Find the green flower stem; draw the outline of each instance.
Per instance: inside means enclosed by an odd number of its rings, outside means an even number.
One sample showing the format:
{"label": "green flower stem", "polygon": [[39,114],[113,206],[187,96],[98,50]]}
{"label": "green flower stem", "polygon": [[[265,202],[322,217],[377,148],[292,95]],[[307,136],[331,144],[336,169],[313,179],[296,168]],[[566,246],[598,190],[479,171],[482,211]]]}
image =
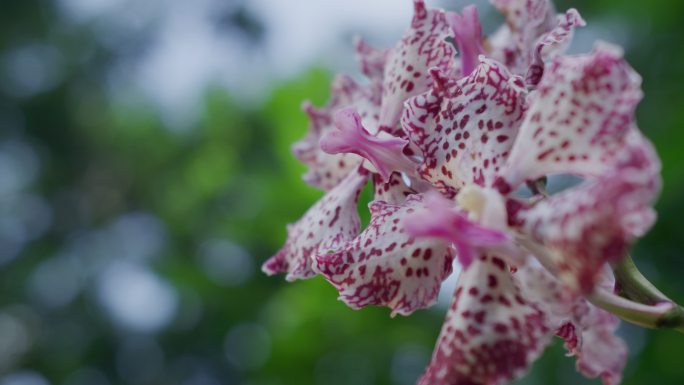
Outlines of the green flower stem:
{"label": "green flower stem", "polygon": [[620,294],[625,297],[641,303],[650,304],[656,304],[665,301],[671,301],[667,296],[660,291],[649,281],[642,275],[630,256],[628,254],[625,258],[614,266],[614,272],[616,279],[617,289]]}
{"label": "green flower stem", "polygon": [[671,301],[666,301],[655,304],[645,304],[639,303],[604,290],[598,289],[586,298],[594,305],[614,314],[623,320],[637,325],[649,328],[671,328],[684,333],[684,308]]}

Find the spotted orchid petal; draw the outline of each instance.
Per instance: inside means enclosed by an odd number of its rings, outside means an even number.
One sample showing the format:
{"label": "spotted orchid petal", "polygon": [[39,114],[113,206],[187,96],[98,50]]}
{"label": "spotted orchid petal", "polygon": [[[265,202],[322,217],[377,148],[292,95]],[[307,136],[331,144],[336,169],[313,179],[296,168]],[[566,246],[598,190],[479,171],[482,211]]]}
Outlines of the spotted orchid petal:
{"label": "spotted orchid petal", "polygon": [[526,75],[529,66],[535,44],[539,38],[553,29],[556,25],[556,17],[554,8],[550,0],[489,0],[506,18],[506,23],[487,40],[491,57],[504,63],[515,75]]}
{"label": "spotted orchid petal", "polygon": [[[564,340],[568,355],[576,357],[577,370],[589,378],[601,377],[605,385],[616,385],[620,383],[621,374],[627,360],[627,349],[623,340],[615,334],[619,321],[617,317],[591,304],[584,298],[568,295],[562,284],[545,269],[538,265],[527,264],[516,271],[515,277],[519,283],[523,297],[535,304],[546,314],[547,325],[554,330],[556,335]],[[609,289],[613,286],[612,279],[610,283],[602,282]],[[605,265],[603,271],[609,271]]]}
{"label": "spotted orchid petal", "polygon": [[614,315],[588,304],[588,309],[585,315],[577,320],[575,324],[567,323],[567,327],[572,324],[575,329],[574,334],[579,338],[573,349],[569,349],[569,354],[576,356],[576,367],[579,372],[590,378],[600,377],[605,385],[620,385],[623,370],[627,360],[627,347],[625,343],[615,332],[619,324],[619,319]]}
{"label": "spotted orchid petal", "polygon": [[331,91],[331,97],[327,105],[321,108],[315,108],[309,102],[304,103],[303,108],[310,120],[309,131],[303,139],[295,143],[292,148],[295,157],[310,167],[303,179],[311,185],[326,191],[332,189],[347,175],[361,164],[363,159],[357,155],[349,153],[339,154],[328,154],[320,148],[319,141],[326,133],[336,130],[334,123],[334,113],[342,108],[351,106],[355,107],[365,125],[372,133],[376,133],[381,91],[379,83],[371,83],[368,87],[363,87],[347,76],[341,75],[334,80]]}
{"label": "spotted orchid petal", "polygon": [[544,314],[520,295],[520,291],[507,266],[503,260],[495,256],[482,255],[460,274],[454,296],[430,363],[426,371],[420,379],[417,385],[493,385],[504,384],[521,375],[540,354],[547,344],[552,334],[545,324]]}
{"label": "spotted orchid petal", "polygon": [[380,201],[370,203],[371,219],[369,226],[360,235],[340,249],[332,253],[320,253],[316,256],[315,269],[337,288],[343,301],[351,307],[356,309],[369,305],[377,305],[386,306],[392,309],[392,315],[397,314],[407,315],[418,309],[430,306],[436,301],[441,283],[452,271],[453,252],[448,242],[442,240],[413,238],[403,229],[401,219],[423,205],[421,195],[411,195],[402,206]]}
{"label": "spotted orchid petal", "polygon": [[382,81],[387,60],[390,50],[388,49],[377,49],[367,44],[364,40],[357,36],[354,40],[354,46],[356,51],[357,57],[362,73],[371,80],[375,80]]}
{"label": "spotted orchid petal", "polygon": [[397,171],[413,174],[417,165],[402,152],[408,143],[405,139],[394,137],[388,134],[389,138],[382,138],[371,135],[362,124],[360,115],[352,108],[346,108],[336,112],[333,119],[337,130],[332,130],[320,139],[319,144],[322,150],[330,154],[347,153],[353,153],[361,156],[369,161],[385,181],[389,181],[392,172]]}
{"label": "spotted orchid petal", "polygon": [[462,14],[450,12],[445,15],[448,22],[453,29],[461,63],[461,73],[464,75],[469,75],[479,63],[478,57],[486,52],[481,44],[483,40],[482,31],[476,7],[473,4],[463,9]]}
{"label": "spotted orchid petal", "polygon": [[533,52],[531,62],[527,71],[526,82],[529,86],[536,86],[539,82],[544,71],[545,63],[557,55],[563,52],[569,43],[573,36],[575,27],[587,25],[576,9],[570,9],[564,14],[558,15],[558,21],[556,27],[544,35],[540,37]]}
{"label": "spotted orchid petal", "polygon": [[507,242],[508,238],[506,234],[500,231],[484,227],[468,219],[468,213],[457,208],[453,203],[435,192],[426,193],[424,207],[404,217],[404,229],[413,236],[445,239],[452,243],[456,248],[459,261],[465,268],[469,265],[479,249],[489,247],[499,246]]}
{"label": "spotted orchid petal", "polygon": [[551,173],[562,173],[588,176],[601,174],[613,165],[617,155],[624,146],[626,137],[633,126],[634,110],[642,95],[639,75],[622,59],[622,54],[618,48],[607,44],[598,44],[591,54],[557,57],[545,70],[505,167],[502,180],[497,181],[498,188],[505,193],[527,180],[533,180]]}
{"label": "spotted orchid petal", "polygon": [[545,260],[571,291],[587,294],[593,290],[603,265],[607,262],[615,262],[623,258],[632,241],[646,231],[655,220],[655,213],[651,206],[660,188],[659,162],[649,143],[639,136],[630,141],[643,140],[632,144],[619,156],[620,160],[615,169],[597,178],[586,181],[578,186],[566,190],[539,202],[530,209],[518,211],[517,217],[523,231],[546,247],[546,256],[538,256]]}
{"label": "spotted orchid petal", "polygon": [[262,265],[262,270],[269,275],[287,272],[286,280],[290,281],[308,278],[315,274],[311,267],[313,258],[316,254],[340,248],[348,241],[356,237],[360,229],[360,220],[356,209],[358,197],[369,176],[353,170],[350,174],[308,210],[300,220],[288,226],[288,236],[284,247]]}
{"label": "spotted orchid petal", "polygon": [[401,124],[411,141],[419,147],[423,155],[423,163],[419,168],[420,175],[448,196],[453,196],[465,185],[473,183],[484,186],[492,183],[510,150],[524,115],[524,94],[521,85],[522,79],[511,75],[504,66],[493,60],[480,57],[480,64],[469,76],[459,79],[446,76],[436,70],[432,72],[436,79],[432,90],[407,101]]}
{"label": "spotted orchid petal", "polygon": [[428,74],[427,69],[437,67],[445,71],[451,71],[458,67],[454,57],[455,53],[453,45],[445,40],[449,37],[453,37],[453,32],[446,20],[444,11],[439,9],[427,9],[423,0],[414,0],[414,14],[411,27],[389,55],[384,75],[382,102],[380,114],[380,126],[389,127],[389,133],[396,126],[400,118],[404,101],[408,98],[426,91],[432,80]]}
{"label": "spotted orchid petal", "polygon": [[554,7],[550,0],[490,0],[490,3],[506,16],[506,23],[512,30],[517,32],[517,38],[521,41],[534,41],[536,36],[542,35],[538,31],[544,31],[553,28],[555,19],[555,12]]}

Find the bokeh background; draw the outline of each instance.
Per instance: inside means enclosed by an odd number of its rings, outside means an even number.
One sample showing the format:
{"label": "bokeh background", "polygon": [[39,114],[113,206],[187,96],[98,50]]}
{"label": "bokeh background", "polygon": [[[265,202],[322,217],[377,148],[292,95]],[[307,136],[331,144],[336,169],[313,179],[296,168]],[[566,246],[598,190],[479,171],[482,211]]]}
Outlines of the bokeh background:
{"label": "bokeh background", "polygon": [[[329,81],[337,70],[357,75],[350,38],[358,33],[377,46],[392,46],[410,21],[411,1],[311,0],[1,0],[0,5],[0,385],[108,385],[112,384],[209,385],[412,385],[428,361],[442,321],[450,292],[447,288],[438,306],[407,317],[389,318],[387,309],[372,308],[353,312],[336,299],[336,291],[320,278],[286,285],[282,277],[265,278],[258,266],[280,247],[285,237],[285,224],[296,220],[321,194],[299,179],[305,169],[290,156],[289,145],[304,135],[308,121],[298,107],[304,98],[322,106],[329,95]],[[597,38],[624,45],[627,58],[643,77],[645,97],[638,110],[639,127],[654,141],[662,159],[665,187],[658,203],[659,223],[633,250],[638,266],[664,291],[684,303],[683,219],[684,215],[684,23],[684,2],[677,0],[557,1],[558,10],[576,6],[590,24],[578,32],[572,52],[588,51]],[[653,331],[625,325],[619,330],[631,347],[624,385],[684,385],[684,335],[665,330]],[[600,384],[578,376],[557,342],[518,384],[543,385]],[[502,20],[485,1],[476,2],[488,33]],[[466,2],[451,0],[428,3],[459,10]]]}

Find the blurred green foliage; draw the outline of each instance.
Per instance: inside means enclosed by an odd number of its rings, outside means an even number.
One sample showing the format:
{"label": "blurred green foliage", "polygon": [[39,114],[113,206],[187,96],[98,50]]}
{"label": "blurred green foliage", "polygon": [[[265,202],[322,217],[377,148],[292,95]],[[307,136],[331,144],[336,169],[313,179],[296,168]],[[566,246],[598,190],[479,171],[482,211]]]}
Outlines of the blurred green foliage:
{"label": "blurred green foliage", "polygon": [[[327,98],[331,74],[321,69],[308,70],[297,78],[274,86],[271,95],[259,106],[245,106],[238,93],[215,87],[205,94],[200,122],[191,130],[179,133],[168,130],[155,108],[139,94],[116,98],[106,92],[104,75],[118,55],[93,37],[90,26],[59,23],[53,4],[35,0],[22,2],[4,1],[0,13],[0,51],[3,55],[28,42],[38,41],[55,46],[64,57],[61,80],[54,88],[23,98],[5,90],[0,95],[0,142],[21,141],[32,148],[40,162],[40,176],[19,193],[40,195],[52,210],[50,228],[26,244],[20,254],[0,267],[0,316],[20,320],[26,333],[25,347],[9,355],[3,352],[16,350],[16,338],[0,341],[0,377],[23,369],[37,372],[51,384],[230,384],[263,385],[412,384],[428,360],[441,325],[444,309],[421,311],[410,317],[389,318],[387,309],[369,308],[354,312],[335,299],[337,292],[320,278],[286,285],[282,278],[267,278],[258,272],[258,265],[282,246],[286,224],[294,221],[322,194],[300,181],[304,169],[290,154],[290,145],[304,135],[308,121],[298,106],[306,98],[321,106]],[[657,207],[661,219],[634,250],[635,260],[655,283],[675,299],[684,303],[684,265],[681,259],[681,215],[684,211],[683,122],[684,53],[682,49],[684,2],[660,0],[649,3],[615,0],[560,2],[557,7],[576,6],[589,21],[618,17],[630,29],[631,43],[626,56],[644,79],[645,98],[638,110],[639,126],[654,142],[662,158],[665,188]],[[162,221],[166,234],[164,245],[148,267],[173,287],[179,306],[168,326],[154,333],[130,330],[115,323],[96,295],[100,275],[84,275],[82,288],[71,301],[48,307],[33,295],[31,283],[38,267],[64,253],[81,236],[103,231],[123,214],[143,211]],[[684,336],[671,331],[645,331],[627,325],[621,330],[634,351],[625,373],[625,385],[659,384],[678,385],[684,384]],[[224,239],[241,246],[254,259],[246,272],[248,279],[238,284],[213,280],[201,262],[201,245],[211,239]],[[557,342],[519,384],[598,384],[574,374],[572,358],[563,357],[562,347]],[[90,248],[78,271],[98,256]],[[3,206],[0,216],[10,221],[11,210]]]}

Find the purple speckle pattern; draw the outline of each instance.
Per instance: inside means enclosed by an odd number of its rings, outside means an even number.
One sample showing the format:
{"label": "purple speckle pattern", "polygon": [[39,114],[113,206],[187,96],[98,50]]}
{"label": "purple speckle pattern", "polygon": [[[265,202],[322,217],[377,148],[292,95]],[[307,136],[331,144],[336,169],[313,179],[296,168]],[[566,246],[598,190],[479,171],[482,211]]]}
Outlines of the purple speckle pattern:
{"label": "purple speckle pattern", "polygon": [[311,265],[316,254],[334,250],[358,235],[360,228],[360,221],[356,207],[360,192],[367,182],[368,176],[353,170],[347,177],[309,209],[302,218],[293,224],[288,225],[287,239],[283,248],[262,265],[262,270],[269,275],[280,273],[287,273],[286,279],[290,281],[309,278],[315,275]]}
{"label": "purple speckle pattern", "polygon": [[506,181],[513,185],[554,173],[576,174],[584,176],[601,174],[613,165],[617,155],[625,144],[625,139],[633,128],[635,108],[642,95],[640,87],[641,79],[623,59],[620,51],[617,47],[606,44],[598,44],[590,54],[558,57],[548,66],[535,93],[531,97],[532,101],[504,171]]}
{"label": "purple speckle pattern", "polygon": [[464,185],[473,183],[483,186],[491,184],[503,165],[510,150],[525,112],[525,95],[515,83],[522,80],[518,77],[513,77],[504,66],[494,60],[482,58],[475,71],[468,76],[460,79],[434,72],[435,80],[432,90],[407,100],[402,120],[402,126],[409,138],[422,150],[423,162],[419,170],[422,177],[448,196],[454,196]]}
{"label": "purple speckle pattern", "polygon": [[547,345],[550,339],[550,331],[545,323],[544,313],[535,306],[524,299],[508,267],[502,259],[494,255],[482,255],[461,273],[453,299],[441,331],[431,362],[426,371],[420,379],[417,385],[450,385],[505,384],[522,373]]}
{"label": "purple speckle pattern", "polygon": [[455,71],[458,62],[454,59],[455,51],[453,45],[445,40],[449,37],[453,37],[453,32],[446,20],[444,11],[439,9],[427,9],[423,0],[414,0],[414,15],[411,27],[389,55],[384,75],[383,93],[380,116],[380,125],[386,127],[394,127],[398,123],[405,99],[426,91],[431,83],[431,79],[427,72],[428,69],[435,67],[448,71]]}
{"label": "purple speckle pattern", "polygon": [[588,293],[593,289],[602,266],[608,262],[615,262],[624,256],[629,246],[636,237],[641,235],[654,223],[655,215],[651,205],[660,188],[660,164],[650,146],[637,135],[624,150],[616,167],[598,178],[587,181],[571,189],[564,191],[538,203],[528,210],[521,210],[515,215],[523,230],[549,249],[549,255],[557,270],[560,279],[573,291]]}
{"label": "purple speckle pattern", "polygon": [[422,195],[411,195],[401,206],[381,201],[375,201],[370,204],[371,221],[368,227],[356,238],[334,253],[321,253],[316,256],[315,269],[337,288],[340,294],[339,298],[351,307],[356,309],[369,305],[388,306],[394,314],[407,315],[418,309],[430,306],[436,301],[442,281],[450,274],[452,269],[453,253],[449,242],[438,239],[422,238],[415,238],[406,233],[402,223],[403,218],[422,206]]}
{"label": "purple speckle pattern", "polygon": [[506,23],[488,40],[491,47],[491,57],[505,64],[512,73],[524,76],[531,62],[536,42],[544,35],[556,27],[556,18],[555,9],[550,0],[489,0],[506,18]]}
{"label": "purple speckle pattern", "polygon": [[526,76],[526,82],[530,87],[534,87],[539,83],[545,67],[545,63],[556,56],[562,53],[570,42],[574,33],[575,27],[582,26],[586,24],[576,9],[571,9],[562,14],[557,16],[557,26],[553,29],[540,37],[537,41]]}

